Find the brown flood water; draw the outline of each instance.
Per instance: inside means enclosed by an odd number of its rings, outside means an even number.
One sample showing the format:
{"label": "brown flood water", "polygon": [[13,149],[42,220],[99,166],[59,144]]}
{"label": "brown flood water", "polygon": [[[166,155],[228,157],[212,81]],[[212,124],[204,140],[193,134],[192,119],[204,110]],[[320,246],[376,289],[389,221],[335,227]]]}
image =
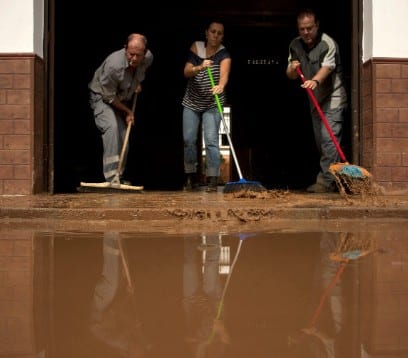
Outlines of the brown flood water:
{"label": "brown flood water", "polygon": [[370,225],[356,231],[349,224],[330,231],[294,229],[252,233],[153,234],[112,231],[101,232],[14,230],[2,231],[0,242],[0,316],[0,357],[78,358],[155,357],[197,358],[202,357],[248,358],[325,357],[351,358],[356,357],[408,357],[408,256],[407,223],[401,222]]}

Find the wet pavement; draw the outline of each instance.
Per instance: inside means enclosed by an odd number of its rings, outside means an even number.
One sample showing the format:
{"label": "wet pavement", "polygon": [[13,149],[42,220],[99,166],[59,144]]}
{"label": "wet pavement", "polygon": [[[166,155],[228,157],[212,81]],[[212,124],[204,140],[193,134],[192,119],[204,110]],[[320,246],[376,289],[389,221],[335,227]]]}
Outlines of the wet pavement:
{"label": "wet pavement", "polygon": [[133,231],[180,232],[196,232],[201,230],[218,232],[222,231],[251,230],[279,225],[278,221],[293,220],[304,220],[307,224],[311,221],[321,221],[327,223],[338,220],[373,220],[385,218],[401,220],[408,219],[408,194],[390,195],[379,195],[367,197],[354,196],[345,198],[338,193],[322,194],[310,194],[303,192],[270,190],[257,197],[239,197],[224,194],[220,186],[217,193],[172,191],[146,191],[128,194],[119,192],[111,194],[91,193],[81,193],[48,195],[0,196],[0,221],[1,225],[20,226],[32,226],[69,228],[73,225],[78,228],[95,229],[110,227]]}
{"label": "wet pavement", "polygon": [[218,193],[194,192],[145,192],[134,194],[73,194],[18,196],[0,196],[0,357],[86,358],[146,357],[209,358],[271,357],[284,358],[333,357],[390,358],[407,356],[408,302],[408,195],[388,195],[345,198],[337,194],[308,194],[300,192],[271,191],[261,197],[244,198],[224,195],[220,187]]}

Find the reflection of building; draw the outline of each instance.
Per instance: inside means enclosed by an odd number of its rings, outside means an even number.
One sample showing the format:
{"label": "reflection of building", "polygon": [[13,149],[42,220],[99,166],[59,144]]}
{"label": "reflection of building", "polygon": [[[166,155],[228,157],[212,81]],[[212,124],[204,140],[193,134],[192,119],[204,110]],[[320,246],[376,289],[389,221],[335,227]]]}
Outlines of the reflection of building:
{"label": "reflection of building", "polygon": [[[220,252],[219,255],[219,261],[218,274],[223,275],[229,275],[231,267],[230,262],[230,246],[223,246],[222,239],[222,234],[218,233],[218,244]],[[207,259],[207,250],[202,250],[202,272],[204,275]],[[207,247],[208,243],[207,236],[204,234],[201,235],[202,243],[203,247]],[[216,243],[210,241],[210,247],[216,245]]]}
{"label": "reflection of building", "polygon": [[[219,143],[221,155],[221,161],[220,174],[219,183],[226,183],[230,181],[230,148],[227,136],[227,130],[230,135],[231,131],[231,107],[226,105],[223,109],[223,116],[227,129],[222,122],[221,124],[219,134]],[[202,134],[202,168],[205,168],[205,150],[204,137]]]}
{"label": "reflection of building", "polygon": [[50,335],[49,324],[51,300],[49,295],[50,289],[50,280],[49,269],[51,264],[50,251],[51,245],[49,240],[38,234],[27,231],[9,231],[2,231],[0,246],[0,259],[1,263],[0,276],[0,357],[36,357],[45,356],[45,351]]}

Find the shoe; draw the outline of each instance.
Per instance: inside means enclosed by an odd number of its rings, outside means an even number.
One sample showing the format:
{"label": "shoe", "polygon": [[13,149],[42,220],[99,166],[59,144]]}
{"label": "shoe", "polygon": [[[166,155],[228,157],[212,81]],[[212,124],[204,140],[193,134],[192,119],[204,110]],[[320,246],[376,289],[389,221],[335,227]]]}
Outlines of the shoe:
{"label": "shoe", "polygon": [[120,184],[132,186],[132,184],[129,180],[121,179],[120,180]]}
{"label": "shoe", "polygon": [[306,191],[310,193],[328,193],[335,192],[337,191],[335,186],[334,185],[326,186],[322,184],[318,183],[315,183],[307,188]]}
{"label": "shoe", "polygon": [[218,177],[212,176],[207,178],[208,186],[207,184],[206,192],[217,192],[218,186]]}
{"label": "shoe", "polygon": [[197,173],[188,173],[187,175],[186,173],[186,178],[185,182],[184,187],[183,186],[184,191],[194,191],[198,189],[199,187],[199,181],[197,175]]}

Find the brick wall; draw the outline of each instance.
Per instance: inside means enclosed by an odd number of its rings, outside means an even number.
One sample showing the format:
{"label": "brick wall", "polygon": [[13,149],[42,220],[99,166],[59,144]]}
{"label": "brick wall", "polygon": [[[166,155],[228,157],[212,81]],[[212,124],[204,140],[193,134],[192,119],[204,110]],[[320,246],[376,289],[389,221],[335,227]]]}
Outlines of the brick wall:
{"label": "brick wall", "polygon": [[372,173],[376,182],[388,192],[408,190],[408,59],[373,59],[363,65],[362,88],[362,121],[361,134],[362,142],[361,165]]}
{"label": "brick wall", "polygon": [[42,191],[44,189],[47,176],[44,175],[45,161],[44,149],[45,143],[44,136],[46,135],[44,117],[44,89],[43,62],[39,58],[33,55],[8,55],[2,54],[0,58],[0,194],[30,194]]}
{"label": "brick wall", "polygon": [[[371,241],[379,248],[387,247],[387,254],[374,254],[367,257],[367,265],[361,260],[360,273],[360,295],[361,309],[360,313],[361,331],[361,337],[371,357],[397,357],[408,356],[408,343],[405,335],[408,328],[406,317],[408,298],[408,288],[407,284],[408,272],[405,268],[407,253],[407,246],[403,231],[396,231],[379,232],[370,234]],[[368,233],[362,233],[366,238]]]}

